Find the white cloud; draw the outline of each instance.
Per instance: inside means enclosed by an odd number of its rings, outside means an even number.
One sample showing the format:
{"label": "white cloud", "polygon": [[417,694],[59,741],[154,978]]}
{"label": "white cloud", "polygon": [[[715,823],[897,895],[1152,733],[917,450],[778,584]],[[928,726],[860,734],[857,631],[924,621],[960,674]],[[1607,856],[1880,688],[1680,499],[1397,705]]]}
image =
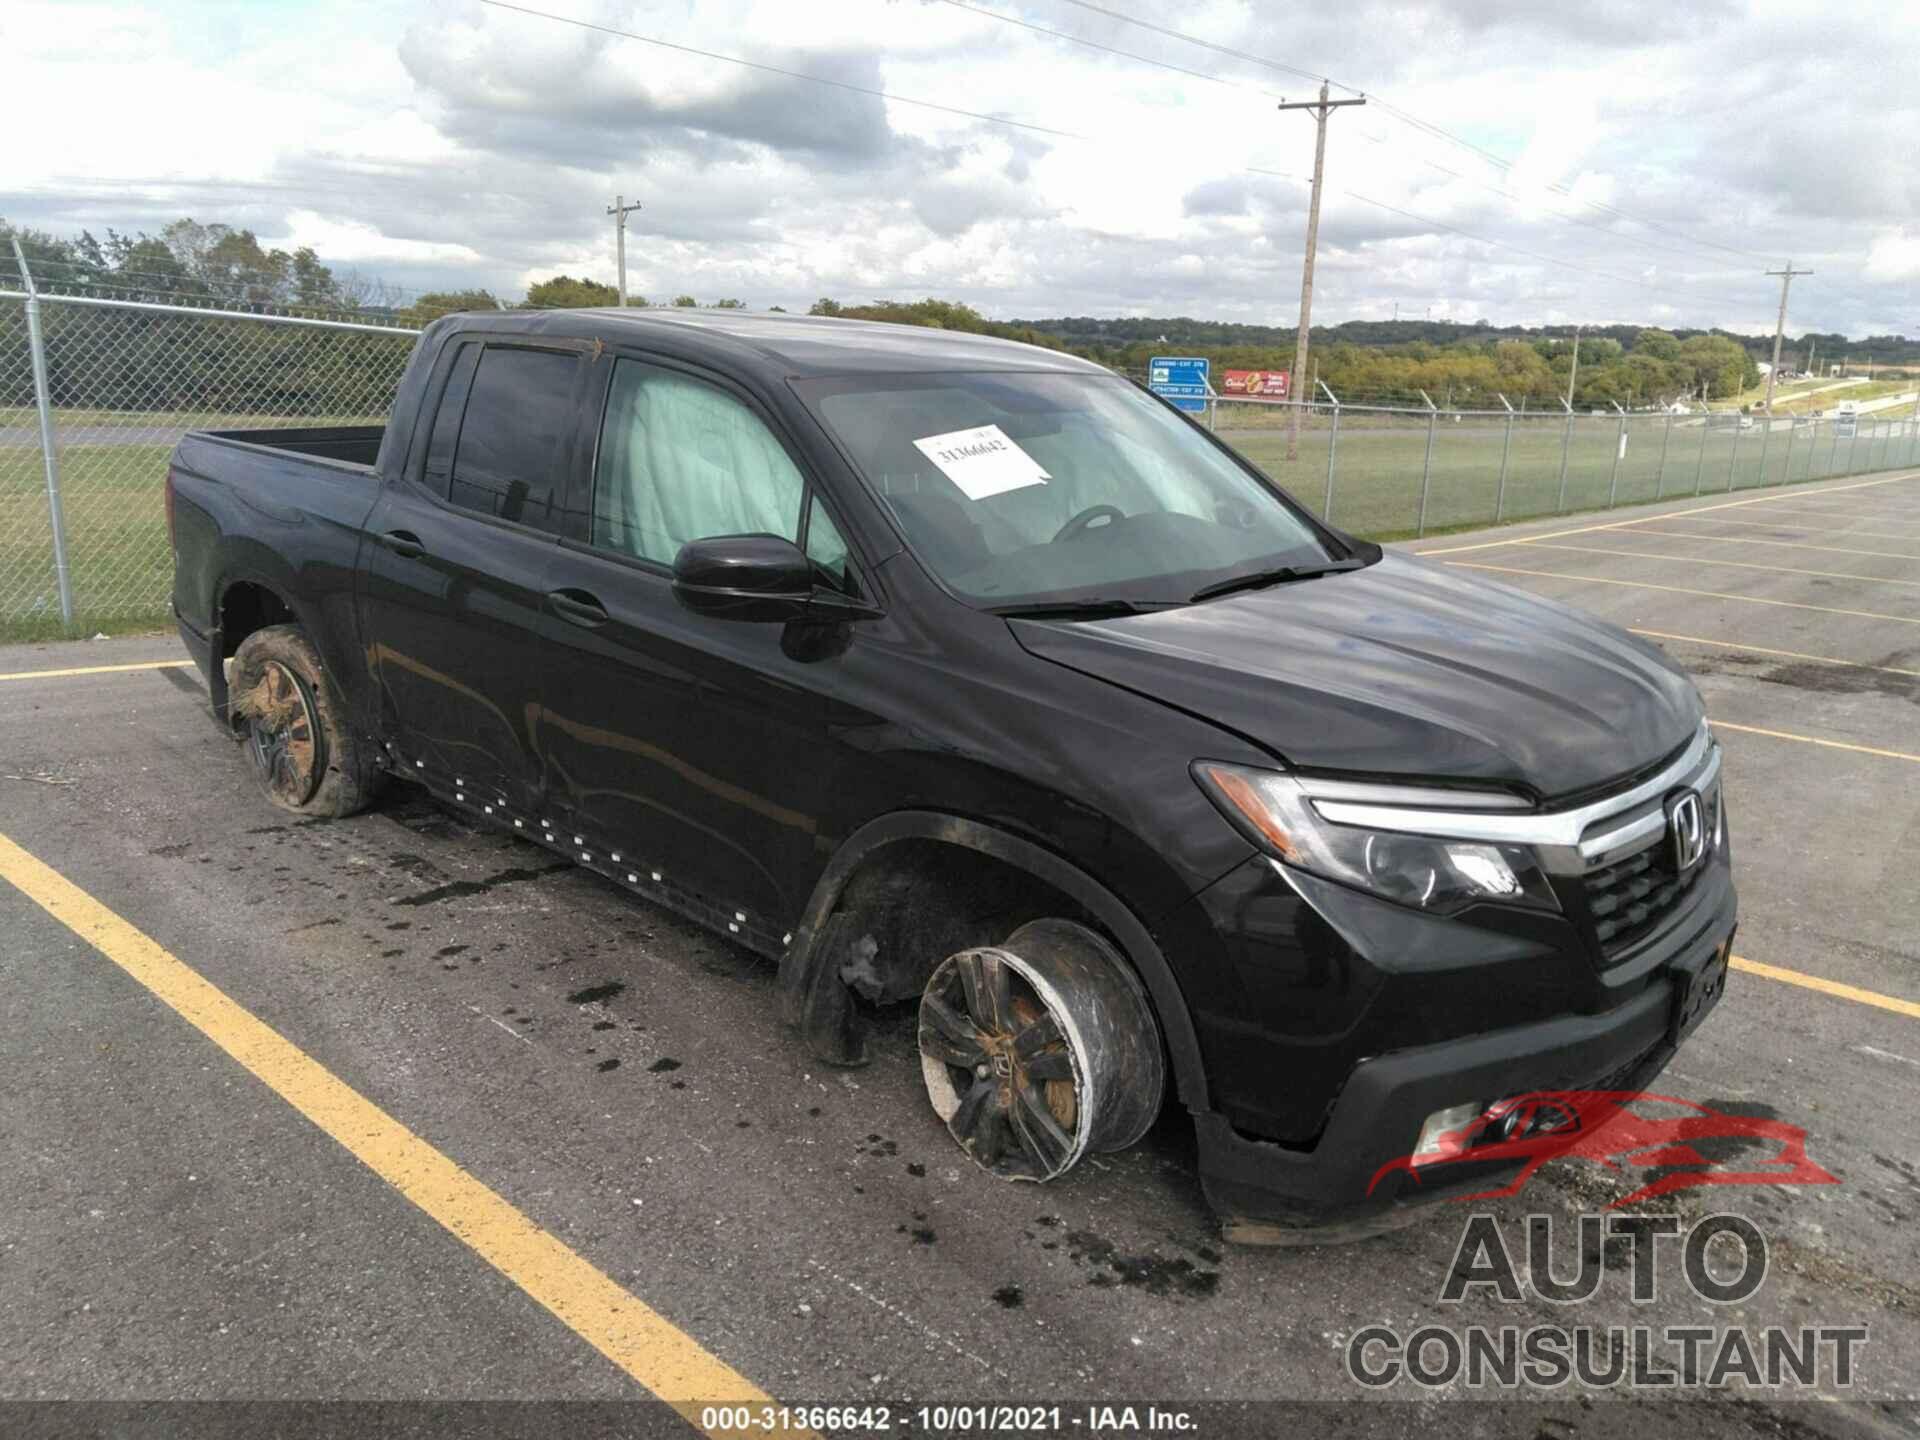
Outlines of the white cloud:
{"label": "white cloud", "polygon": [[1903,229],[1876,235],[1872,242],[1866,267],[1867,275],[1876,280],[1896,281],[1920,278],[1920,230]]}
{"label": "white cloud", "polygon": [[[598,24],[844,82],[823,86],[470,3],[355,0],[319,11],[236,2],[190,13],[131,3],[16,3],[0,19],[12,114],[43,117],[47,139],[0,148],[0,215],[53,229],[154,228],[183,213],[232,222],[405,285],[517,287],[559,269],[612,278],[611,229],[602,212],[616,190],[645,204],[629,236],[630,284],[643,293],[735,294],[754,304],[937,294],[1003,314],[1179,312],[1291,324],[1304,223],[1305,185],[1249,170],[1307,173],[1312,123],[1274,110],[1274,94],[1306,95],[1306,81],[1047,0],[988,0],[1009,15],[1218,77],[1216,84],[1066,43],[934,0],[701,0],[535,0]],[[1515,162],[1505,169],[1400,120],[1385,103],[1340,112],[1331,123],[1316,319],[1425,313],[1500,320],[1770,325],[1768,263],[1789,256],[1818,273],[1795,287],[1794,328],[1900,330],[1920,267],[1920,154],[1902,139],[1920,125],[1909,83],[1920,41],[1896,0],[1863,0],[1840,26],[1785,0],[1702,3],[1676,37],[1669,5],[1642,0],[1519,9],[1490,0],[1357,0],[1334,11],[1203,0],[1169,22],[1243,52],[1330,71]],[[1089,136],[1052,138],[863,94],[875,89]]]}
{"label": "white cloud", "polygon": [[308,246],[331,261],[375,266],[383,262],[480,265],[486,258],[467,244],[431,242],[384,235],[372,225],[328,218],[311,210],[295,210],[289,214],[285,237],[269,237],[293,247]]}

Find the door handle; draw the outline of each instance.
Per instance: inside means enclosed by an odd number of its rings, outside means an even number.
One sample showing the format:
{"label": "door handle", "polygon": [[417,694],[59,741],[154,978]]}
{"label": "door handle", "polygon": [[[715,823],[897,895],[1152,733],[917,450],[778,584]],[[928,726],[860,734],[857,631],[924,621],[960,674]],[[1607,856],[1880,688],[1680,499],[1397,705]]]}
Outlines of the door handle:
{"label": "door handle", "polygon": [[547,593],[547,600],[557,614],[572,623],[590,628],[606,624],[610,618],[609,612],[589,592],[563,589]]}
{"label": "door handle", "polygon": [[425,555],[426,551],[418,536],[411,532],[403,530],[388,531],[378,537],[380,543],[397,555],[403,558],[419,558]]}

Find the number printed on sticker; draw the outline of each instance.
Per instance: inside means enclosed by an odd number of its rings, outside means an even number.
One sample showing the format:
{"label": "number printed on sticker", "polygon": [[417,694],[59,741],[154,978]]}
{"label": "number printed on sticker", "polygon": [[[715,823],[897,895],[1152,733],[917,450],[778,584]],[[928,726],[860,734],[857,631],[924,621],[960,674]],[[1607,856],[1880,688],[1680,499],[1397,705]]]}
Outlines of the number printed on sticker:
{"label": "number printed on sticker", "polygon": [[1015,489],[1047,482],[1051,477],[1035,460],[996,425],[991,424],[917,439],[912,443],[970,499],[978,501]]}

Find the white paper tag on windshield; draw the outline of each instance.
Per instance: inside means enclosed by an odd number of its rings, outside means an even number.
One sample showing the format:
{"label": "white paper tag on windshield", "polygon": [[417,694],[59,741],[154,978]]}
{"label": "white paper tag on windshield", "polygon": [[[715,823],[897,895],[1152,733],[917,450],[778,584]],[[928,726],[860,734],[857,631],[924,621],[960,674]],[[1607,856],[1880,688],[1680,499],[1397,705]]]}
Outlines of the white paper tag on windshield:
{"label": "white paper tag on windshield", "polygon": [[1015,489],[1045,483],[1052,477],[996,425],[991,424],[914,440],[913,444],[972,500],[980,500]]}

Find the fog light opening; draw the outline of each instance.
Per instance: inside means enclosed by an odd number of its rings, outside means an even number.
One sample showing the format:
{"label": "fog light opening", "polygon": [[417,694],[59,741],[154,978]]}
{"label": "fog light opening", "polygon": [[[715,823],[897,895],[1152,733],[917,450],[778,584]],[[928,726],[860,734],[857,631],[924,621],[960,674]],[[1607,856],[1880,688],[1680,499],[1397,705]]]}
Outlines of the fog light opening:
{"label": "fog light opening", "polygon": [[1467,1130],[1487,1109],[1483,1102],[1474,1101],[1454,1106],[1431,1113],[1422,1125],[1412,1157],[1412,1163],[1417,1166],[1453,1157],[1465,1151],[1472,1139]]}

